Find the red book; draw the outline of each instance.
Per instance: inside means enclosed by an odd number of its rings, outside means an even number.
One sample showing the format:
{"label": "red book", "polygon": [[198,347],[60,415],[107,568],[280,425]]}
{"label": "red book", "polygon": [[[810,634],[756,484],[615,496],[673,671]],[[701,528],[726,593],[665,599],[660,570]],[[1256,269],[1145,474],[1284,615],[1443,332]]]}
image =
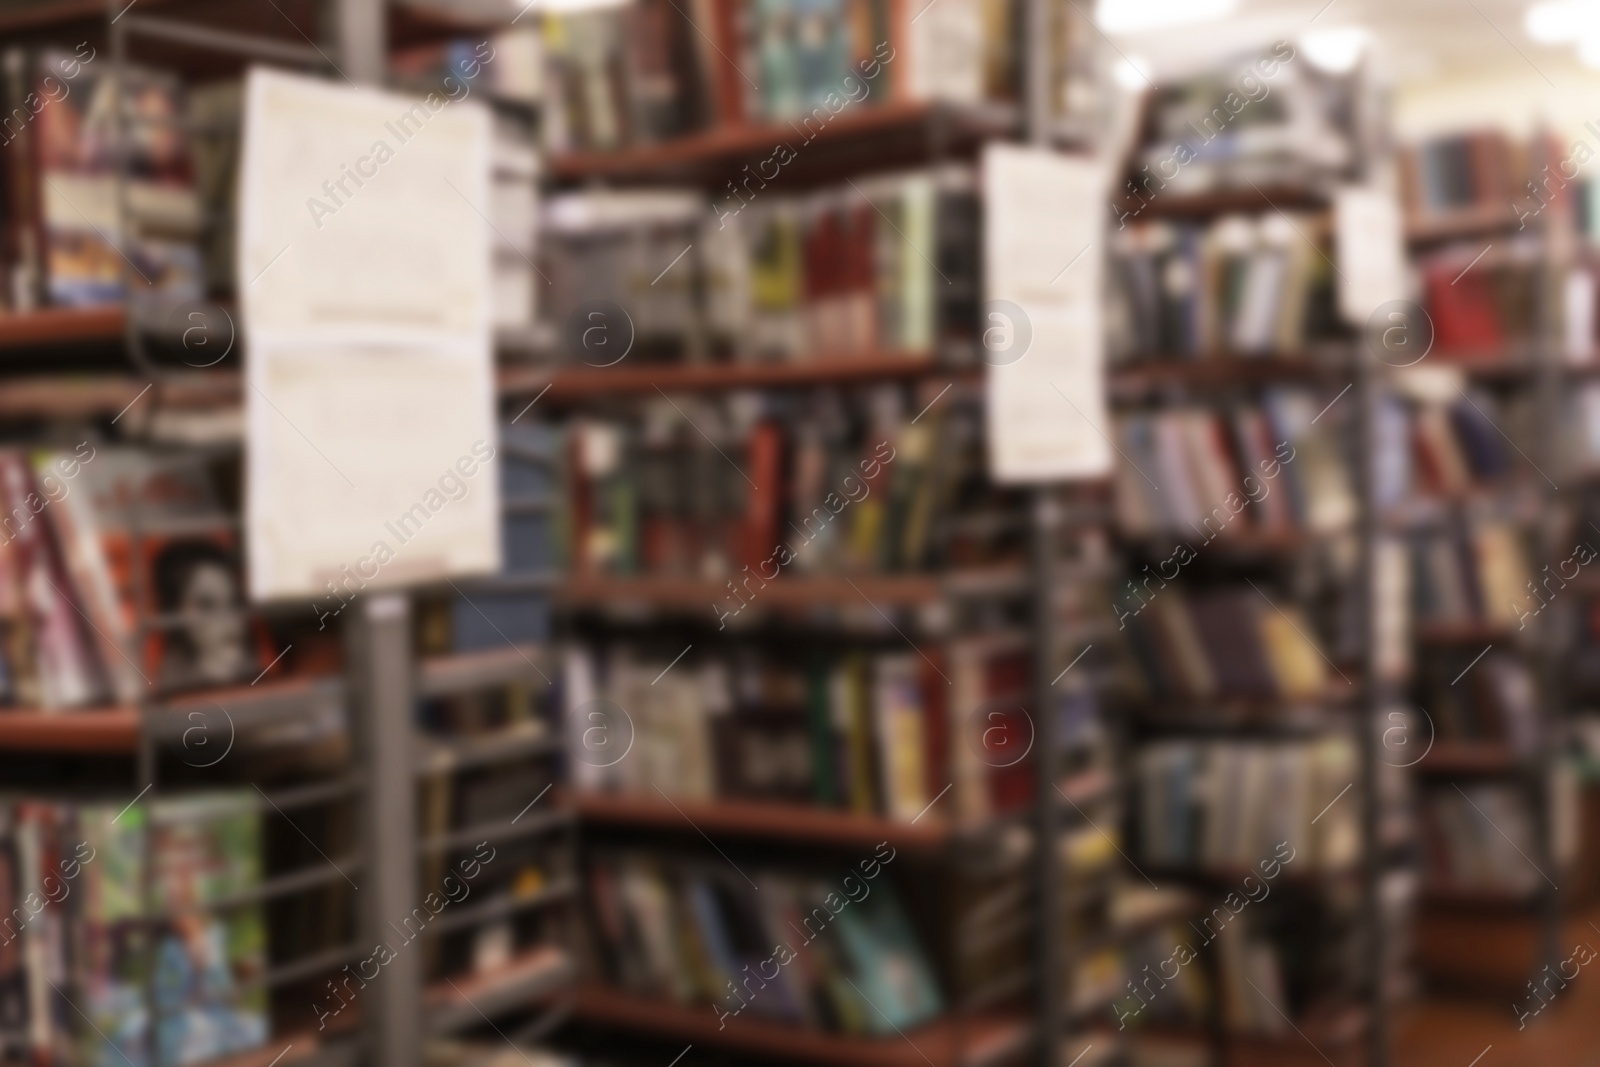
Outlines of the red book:
{"label": "red book", "polygon": [[[925,760],[926,795],[931,799],[939,797],[953,782],[950,753],[949,704],[951,684],[948,678],[948,662],[942,648],[923,649],[922,669],[920,682],[923,695]],[[946,813],[952,809],[940,804]]]}
{"label": "red book", "polygon": [[1423,269],[1428,310],[1435,330],[1434,348],[1442,354],[1454,352],[1480,352],[1502,346],[1504,334],[1498,315],[1492,275],[1486,271],[1467,270],[1463,275],[1461,266],[1451,261],[1434,261]]}
{"label": "red book", "polygon": [[770,579],[776,560],[763,571],[758,569],[773,555],[778,544],[780,509],[782,499],[782,432],[775,423],[761,422],[752,429],[746,452],[746,474],[753,485],[747,497],[747,505],[742,534],[744,562],[764,579]]}

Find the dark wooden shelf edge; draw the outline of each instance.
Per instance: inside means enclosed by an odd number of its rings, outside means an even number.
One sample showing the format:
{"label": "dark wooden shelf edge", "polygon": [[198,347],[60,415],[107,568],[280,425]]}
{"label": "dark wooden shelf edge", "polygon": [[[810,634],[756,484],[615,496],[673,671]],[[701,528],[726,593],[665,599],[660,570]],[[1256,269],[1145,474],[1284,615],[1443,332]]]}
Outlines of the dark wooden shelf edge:
{"label": "dark wooden shelf edge", "polygon": [[725,389],[819,385],[905,378],[947,376],[953,379],[976,379],[979,368],[950,366],[924,353],[868,352],[775,362],[739,361],[735,362],[617,366],[612,368],[576,367],[507,367],[498,375],[501,396],[539,394],[548,387],[548,400],[567,400],[656,391],[711,391]]}
{"label": "dark wooden shelf edge", "polygon": [[886,841],[896,848],[931,850],[945,846],[959,830],[946,823],[924,820],[914,824],[886,818],[800,804],[747,800],[696,800],[674,796],[670,803],[653,794],[577,792],[570,795],[570,801],[582,819],[591,823],[646,828],[677,828],[685,831],[867,847]]}
{"label": "dark wooden shelf edge", "polygon": [[[865,574],[780,577],[753,591],[752,608],[859,604],[907,606],[923,605],[954,596],[1011,595],[1030,591],[1028,571],[1018,568],[1000,566],[939,574]],[[719,605],[730,607],[737,602],[725,583],[688,577],[592,575],[573,577],[555,588],[557,599],[569,605],[644,603],[658,606],[703,609],[709,614]]]}
{"label": "dark wooden shelf edge", "polygon": [[721,1027],[715,1013],[621,992],[604,986],[586,984],[578,989],[574,1015],[585,1022],[641,1031],[710,1046],[793,1061],[849,1067],[948,1067],[993,1063],[1031,1040],[1031,1029],[1023,1019],[1003,1016],[977,1016],[958,1024],[949,1020],[937,1021],[900,1036],[860,1037],[829,1033],[762,1020],[730,1019]]}
{"label": "dark wooden shelf edge", "polygon": [[126,315],[122,304],[91,307],[53,307],[24,312],[0,312],[0,350],[35,345],[114,341],[122,337],[126,324]]}
{"label": "dark wooden shelf edge", "polygon": [[50,752],[80,754],[128,754],[136,751],[139,740],[141,717],[138,709],[130,705],[48,712],[31,709],[0,710],[0,752]]}
{"label": "dark wooden shelf edge", "polygon": [[[803,138],[789,122],[757,122],[719,126],[667,141],[608,150],[567,152],[552,156],[548,170],[557,181],[575,181],[603,177],[646,177],[661,172],[691,170],[752,152],[769,153],[775,145]],[[834,144],[938,120],[948,123],[956,133],[998,133],[1017,126],[1017,109],[1004,104],[968,108],[933,102],[890,102],[840,111],[817,135],[817,144]]]}

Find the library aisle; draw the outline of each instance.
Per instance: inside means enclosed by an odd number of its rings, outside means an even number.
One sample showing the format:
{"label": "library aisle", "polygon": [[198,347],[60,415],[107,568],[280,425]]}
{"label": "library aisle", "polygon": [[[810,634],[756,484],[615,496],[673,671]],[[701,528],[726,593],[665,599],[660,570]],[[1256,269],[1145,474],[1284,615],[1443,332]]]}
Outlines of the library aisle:
{"label": "library aisle", "polygon": [[1600,1067],[1600,684],[1600,24],[1600,0],[98,0],[0,1],[0,1067]]}

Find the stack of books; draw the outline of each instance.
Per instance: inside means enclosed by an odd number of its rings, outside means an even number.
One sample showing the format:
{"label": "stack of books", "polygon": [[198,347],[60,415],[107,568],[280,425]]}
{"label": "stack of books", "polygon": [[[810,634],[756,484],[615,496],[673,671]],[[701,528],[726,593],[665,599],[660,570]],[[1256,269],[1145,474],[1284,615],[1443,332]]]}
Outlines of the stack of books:
{"label": "stack of books", "polygon": [[972,360],[976,352],[978,277],[978,206],[973,168],[954,164],[906,173],[877,176],[802,195],[767,190],[768,180],[748,172],[706,200],[687,191],[587,192],[554,197],[545,205],[545,273],[552,281],[549,317],[553,329],[565,333],[566,355],[598,367],[620,358],[623,339],[607,339],[592,331],[586,313],[606,300],[625,311],[638,359],[799,361],[871,352]]}
{"label": "stack of books", "polygon": [[1412,615],[1419,623],[1443,626],[1485,625],[1509,629],[1520,629],[1541,610],[1545,600],[1536,593],[1522,535],[1512,524],[1491,520],[1466,521],[1415,535],[1410,542],[1410,572],[1412,576]]}
{"label": "stack of books", "polygon": [[736,1017],[773,1020],[839,1033],[891,1037],[933,1019],[944,1003],[929,960],[883,868],[895,853],[885,845],[856,870],[798,874],[762,868],[747,871],[659,854],[608,852],[596,858],[587,871],[605,970],[611,980],[628,991],[701,1007],[711,1005],[725,1025]]}
{"label": "stack of books", "polygon": [[1540,740],[1536,687],[1530,670],[1519,656],[1494,650],[1485,655],[1475,646],[1438,648],[1421,661],[1417,691],[1439,742],[1505,745],[1512,753],[1522,756],[1534,756]]}
{"label": "stack of books", "polygon": [[1334,802],[1358,775],[1357,751],[1347,737],[1329,737],[1316,741],[1212,741],[1166,740],[1145,747],[1139,752],[1136,779],[1139,801],[1140,858],[1151,866],[1183,870],[1254,871],[1260,862],[1274,859],[1297,874],[1342,870],[1354,862],[1361,852],[1360,803],[1347,795]]}
{"label": "stack of books", "polygon": [[1379,508],[1391,509],[1422,496],[1459,496],[1509,475],[1515,455],[1499,428],[1512,420],[1504,405],[1484,390],[1475,390],[1450,400],[1409,403],[1392,394],[1377,400],[1373,421],[1377,455],[1374,491]]}
{"label": "stack of books", "polygon": [[[133,704],[158,691],[211,686],[256,679],[280,652],[262,622],[246,613],[235,521],[222,505],[203,456],[82,445],[70,452],[0,450],[0,505],[6,516],[0,546],[0,705],[21,705],[49,711],[115,701]],[[141,635],[138,622],[162,617]]]}
{"label": "stack of books", "polygon": [[[266,990],[254,984],[266,968],[267,942],[263,910],[256,904],[215,908],[224,900],[261,884],[261,841],[254,794],[224,792],[129,807],[17,801],[0,808],[0,907],[4,907],[6,944],[0,947],[0,1041],[10,1059],[46,1062],[192,1064],[260,1047],[268,1034]],[[146,979],[153,964],[155,1024],[149,1020]],[[69,1011],[50,990],[54,982],[84,1014]],[[158,923],[143,904],[147,873]]]}
{"label": "stack of books", "polygon": [[1531,893],[1544,883],[1540,874],[1528,857],[1539,855],[1534,818],[1525,790],[1510,784],[1475,784],[1464,787],[1432,789],[1424,796],[1420,819],[1425,887],[1430,891],[1451,892],[1471,891],[1517,895]]}
{"label": "stack of books", "polygon": [[1334,419],[1316,425],[1317,405],[1308,393],[1278,389],[1268,391],[1259,405],[1237,405],[1227,412],[1208,407],[1173,407],[1124,415],[1114,424],[1120,459],[1116,475],[1118,521],[1129,535],[1173,534],[1189,542],[1195,550],[1212,540],[1253,532],[1330,531],[1347,527],[1355,517],[1357,503],[1350,474],[1339,450]]}
{"label": "stack of books", "polygon": [[1520,177],[1528,172],[1525,147],[1513,143],[1503,132],[1484,130],[1431,139],[1403,149],[1400,155],[1402,193],[1408,213],[1420,219],[1461,213],[1506,211],[1508,205],[1522,198],[1525,192]]}
{"label": "stack of books", "polygon": [[[624,645],[602,655],[585,648],[570,653],[567,663],[572,744],[581,744],[586,714],[598,699],[626,710],[633,730],[633,756],[611,767],[599,768],[575,754],[574,770],[580,786],[657,796],[653,790],[700,799],[722,797],[802,803],[907,821],[917,818],[951,786],[948,801],[927,818],[972,821],[1032,803],[1032,766],[1020,759],[1032,730],[1021,702],[1029,687],[1028,645],[1016,638],[959,637],[920,651],[816,653],[800,661],[775,649],[748,647],[671,662],[673,651],[649,658]],[[985,730],[992,742],[1009,729],[1016,756],[998,746],[982,747]]]}
{"label": "stack of books", "polygon": [[667,574],[725,581],[727,610],[736,613],[768,580],[810,573],[916,572],[945,567],[1021,563],[1027,552],[1022,532],[1001,522],[985,524],[972,516],[1014,514],[1015,499],[986,482],[977,411],[952,395],[918,419],[891,389],[866,411],[826,394],[760,407],[699,397],[649,401],[644,426],[596,419],[575,420],[566,430],[566,489],[558,516],[562,565],[580,574]]}
{"label": "stack of books", "polygon": [[1315,216],[1267,214],[1226,216],[1204,223],[1157,221],[1130,223],[1116,234],[1114,279],[1119,281],[1111,307],[1109,346],[1116,359],[1150,358],[1195,359],[1223,354],[1296,356],[1315,343],[1337,335],[1338,321],[1333,308],[1333,274],[1328,257],[1332,249],[1308,244],[1324,232]]}
{"label": "stack of books", "polygon": [[[194,154],[186,132],[187,102],[180,81],[159,71],[137,66],[124,67],[121,96],[111,93],[112,60],[84,44],[74,53],[11,48],[4,57],[6,114],[35,115],[9,136],[5,173],[7,248],[12,281],[7,297],[21,311],[43,303],[76,307],[116,303],[126,298],[124,253],[132,263],[135,292],[175,302],[200,298],[206,281],[199,243],[203,212]],[[128,108],[126,216],[119,208],[116,168],[116,124],[113,106]]]}
{"label": "stack of books", "polygon": [[602,150],[669,140],[715,126],[768,122],[792,124],[800,139],[808,140],[844,111],[904,102],[940,101],[968,105],[1013,98],[1016,91],[1014,6],[997,0],[965,0],[919,11],[884,0],[765,0],[750,4],[705,0],[679,6],[668,0],[637,0],[621,8],[555,15],[547,24],[548,80],[552,122],[550,145],[555,151]]}
{"label": "stack of books", "polygon": [[1159,700],[1180,702],[1243,698],[1315,699],[1328,694],[1333,670],[1309,635],[1313,630],[1297,605],[1287,603],[1271,604],[1259,591],[1244,587],[1224,587],[1193,594],[1177,584],[1158,589],[1159,579],[1148,586],[1129,584],[1115,609],[1125,628],[1130,649],[1151,695]]}

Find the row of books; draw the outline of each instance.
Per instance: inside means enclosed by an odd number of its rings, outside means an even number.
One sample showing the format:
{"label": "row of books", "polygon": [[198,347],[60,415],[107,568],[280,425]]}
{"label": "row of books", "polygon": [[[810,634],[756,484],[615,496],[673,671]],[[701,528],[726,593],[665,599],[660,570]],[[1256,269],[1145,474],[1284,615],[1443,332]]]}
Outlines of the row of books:
{"label": "row of books", "polygon": [[1144,933],[1121,948],[1110,948],[1091,956],[1080,965],[1082,1000],[1111,1000],[1106,1020],[1137,1034],[1142,1029],[1205,1027],[1215,1012],[1227,1034],[1292,1035],[1292,1023],[1273,1006],[1297,1007],[1288,995],[1285,967],[1285,937],[1272,935],[1258,916],[1246,911],[1237,915],[1219,907],[1229,918],[1224,924],[1212,919],[1205,929],[1191,923],[1173,922]]}
{"label": "row of books", "polygon": [[698,1006],[712,1005],[722,1021],[739,1014],[836,1032],[890,1037],[937,1017],[945,1003],[930,962],[885,869],[895,853],[881,845],[855,869],[799,874],[767,869],[736,871],[718,860],[715,864],[657,854],[607,852],[591,862],[588,875],[604,974],[629,991]]}
{"label": "row of books", "polygon": [[1180,869],[1253,870],[1259,862],[1275,858],[1294,873],[1334,871],[1348,867],[1360,855],[1360,804],[1335,802],[1358,775],[1357,753],[1349,738],[1332,736],[1317,741],[1212,741],[1166,740],[1143,747],[1137,755],[1136,788],[1141,861],[1155,867]]}
{"label": "row of books", "polygon": [[[198,242],[203,218],[199,188],[210,186],[211,175],[198,175],[199,160],[182,130],[187,107],[179,80],[165,73],[137,67],[125,68],[122,101],[113,92],[111,59],[84,44],[74,52],[9,49],[5,57],[7,114],[33,115],[31,122],[22,123],[8,149],[6,164],[8,257],[12,273],[9,300],[24,309],[42,301],[73,306],[114,302],[123,298],[125,266],[116,241],[157,294],[180,302],[203,296],[204,272]],[[115,172],[117,140],[115,107],[121,103],[128,111],[126,218],[119,209]]]}
{"label": "row of books", "polygon": [[550,146],[555,150],[602,150],[667,140],[719,125],[789,121],[805,136],[813,135],[843,111],[913,100],[973,104],[1015,96],[1015,5],[1007,0],[963,0],[918,11],[896,0],[698,0],[682,7],[667,0],[635,0],[619,8],[558,14],[546,21],[548,103],[551,118]]}
{"label": "row of books", "polygon": [[[794,360],[873,351],[971,358],[975,350],[978,293],[978,204],[972,167],[953,164],[899,174],[875,176],[801,195],[767,190],[769,176],[746,173],[710,198],[686,191],[591,191],[555,196],[545,205],[545,273],[551,280],[551,326],[566,333],[567,355],[593,365],[609,365],[630,341],[640,358]],[[606,300],[625,311],[626,322],[591,321],[588,312]],[[614,338],[591,330],[599,322]]]}
{"label": "row of books", "polygon": [[[774,648],[745,647],[673,661],[673,650],[649,657],[627,645],[604,652],[578,647],[568,654],[566,673],[574,778],[581,789],[613,789],[653,796],[655,791],[701,799],[724,797],[804,803],[903,820],[970,821],[1031,803],[1032,767],[1022,760],[1033,727],[1020,701],[1027,693],[1029,665],[1027,646],[1014,639],[971,637],[921,651],[813,653],[803,658]],[[628,758],[612,762],[583,747],[596,709],[601,709],[601,726],[619,731],[618,745],[632,744]],[[949,790],[949,798],[932,813],[926,809]],[[999,743],[1004,733],[1013,738],[1012,752]]]}
{"label": "row of books", "polygon": [[584,418],[565,429],[566,483],[554,537],[558,562],[578,573],[665,574],[728,579],[725,610],[737,614],[771,580],[798,574],[838,571],[903,571],[1016,561],[1025,550],[1016,531],[999,524],[957,521],[956,515],[1005,515],[1012,500],[984,479],[978,412],[964,401],[949,397],[920,417],[896,388],[874,393],[873,410],[863,413],[832,393],[806,398],[719,401],[705,398],[647,400],[643,424]]}
{"label": "row of books", "polygon": [[1540,294],[1545,286],[1541,243],[1536,237],[1512,237],[1486,255],[1476,242],[1453,244],[1420,258],[1415,265],[1421,279],[1424,306],[1433,328],[1433,346],[1439,357],[1505,358],[1502,349],[1509,343],[1533,339],[1540,329]]}
{"label": "row of books", "polygon": [[[203,456],[95,446],[85,442],[74,451],[0,452],[0,702],[54,710],[117,700],[134,704],[154,687],[169,690],[255,679],[277,654],[262,623],[247,614],[242,589],[236,525],[223,506]],[[139,619],[153,621],[141,634]]]}
{"label": "row of books", "polygon": [[[253,794],[217,793],[132,806],[19,801],[0,806],[0,908],[5,944],[0,946],[0,1043],[7,1061],[129,1063],[174,1067],[253,1049],[265,1043],[268,1031],[266,991],[255,982],[266,968],[267,940],[262,908],[257,903],[214,908],[227,897],[248,892],[261,883],[260,823]],[[143,897],[147,864],[152,904],[162,921],[150,924]],[[147,1001],[147,977],[154,973],[153,1001]]]}
{"label": "row of books", "polygon": [[1438,742],[1504,744],[1513,752],[1525,756],[1535,754],[1540,740],[1539,712],[1534,679],[1522,657],[1495,649],[1485,656],[1477,646],[1437,648],[1421,659],[1418,674],[1418,704],[1425,709]]}
{"label": "row of books", "polygon": [[1379,509],[1391,508],[1420,495],[1439,496],[1459,495],[1510,474],[1514,458],[1509,444],[1498,428],[1509,421],[1503,405],[1485,391],[1477,390],[1451,400],[1409,403],[1394,395],[1383,396],[1377,402],[1373,419],[1376,449],[1374,496]]}
{"label": "row of books", "polygon": [[1545,600],[1533,592],[1533,573],[1529,565],[1522,534],[1510,523],[1492,520],[1453,522],[1445,527],[1416,534],[1408,539],[1411,598],[1410,614],[1418,623],[1443,625],[1482,624],[1513,629],[1523,629],[1529,616],[1537,616]]}
{"label": "row of books", "polygon": [[1160,221],[1129,225],[1115,236],[1110,328],[1109,349],[1123,358],[1195,359],[1230,353],[1243,356],[1294,355],[1317,341],[1336,335],[1338,323],[1333,307],[1333,271],[1325,249],[1310,243],[1322,230],[1313,216],[1263,215],[1229,215],[1204,224]]}
{"label": "row of books", "polygon": [[1267,52],[1155,88],[1135,153],[1138,168],[1126,186],[1131,201],[1125,209],[1136,215],[1153,196],[1195,194],[1219,188],[1315,187],[1343,174],[1355,157],[1353,119],[1357,109],[1351,80],[1323,73],[1297,57],[1295,46],[1280,40]]}
{"label": "row of books", "polygon": [[1421,218],[1456,213],[1502,211],[1526,196],[1525,183],[1531,175],[1526,145],[1515,143],[1501,131],[1481,130],[1433,138],[1402,149],[1399,156],[1402,197],[1408,213]]}
{"label": "row of books", "polygon": [[[5,114],[30,117],[9,130],[3,171],[4,247],[8,283],[0,294],[5,306],[23,312],[44,305],[79,307],[113,304],[138,296],[161,308],[233,293],[238,156],[243,104],[242,81],[227,78],[190,86],[168,70],[123,63],[121,90],[113,83],[114,59],[84,43],[73,52],[12,47],[3,56]],[[494,126],[494,182],[488,217],[497,235],[492,306],[496,326],[531,327],[534,315],[532,266],[537,164],[533,138],[525,125],[499,115]],[[457,79],[450,99],[462,99],[478,86],[495,93],[527,95],[528,67],[538,58],[525,30],[515,28],[470,46],[463,43],[400,55],[400,76],[425,91],[447,76]],[[116,170],[119,151],[125,157],[126,195],[119,198]],[[125,111],[126,136],[120,136],[115,108]]]}
{"label": "row of books", "polygon": [[1431,890],[1481,891],[1519,894],[1533,892],[1544,883],[1530,856],[1540,855],[1535,821],[1526,791],[1510,784],[1470,784],[1462,787],[1432,789],[1423,796],[1419,821],[1421,833],[1424,883]]}
{"label": "row of books", "polygon": [[1239,405],[1226,412],[1194,405],[1127,414],[1114,421],[1121,461],[1116,473],[1118,522],[1125,534],[1173,533],[1190,540],[1197,549],[1212,540],[1254,531],[1333,530],[1347,526],[1355,517],[1356,501],[1351,478],[1340,453],[1335,420],[1316,426],[1320,407],[1309,393],[1276,388],[1266,392],[1259,405]]}
{"label": "row of books", "polygon": [[1127,643],[1151,697],[1164,701],[1198,701],[1236,697],[1314,699],[1328,695],[1333,669],[1309,634],[1315,632],[1298,606],[1281,599],[1274,604],[1260,590],[1228,585],[1196,592],[1174,584],[1161,589],[1159,579],[1154,583],[1130,583],[1115,611],[1126,627]]}

